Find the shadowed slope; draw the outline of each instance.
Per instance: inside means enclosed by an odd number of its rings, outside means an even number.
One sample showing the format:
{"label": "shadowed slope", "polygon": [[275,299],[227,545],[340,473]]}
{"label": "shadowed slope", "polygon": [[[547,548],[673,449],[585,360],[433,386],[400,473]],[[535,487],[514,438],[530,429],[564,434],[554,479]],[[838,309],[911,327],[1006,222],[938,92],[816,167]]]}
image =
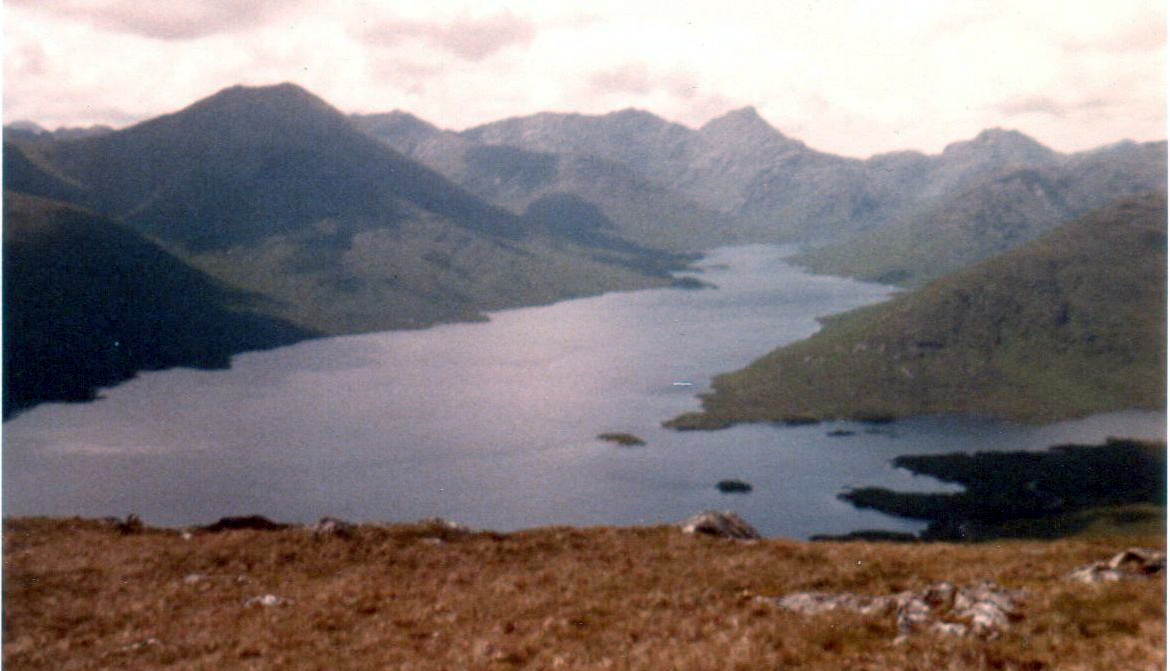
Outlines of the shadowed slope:
{"label": "shadowed slope", "polygon": [[67,205],[14,193],[4,193],[4,417],[42,401],[78,401],[94,399],[96,388],[115,384],[133,376],[136,371],[181,366],[212,368],[226,367],[233,353],[284,345],[311,336],[311,332],[228,306],[248,302],[248,296],[230,291],[127,228],[95,214]]}

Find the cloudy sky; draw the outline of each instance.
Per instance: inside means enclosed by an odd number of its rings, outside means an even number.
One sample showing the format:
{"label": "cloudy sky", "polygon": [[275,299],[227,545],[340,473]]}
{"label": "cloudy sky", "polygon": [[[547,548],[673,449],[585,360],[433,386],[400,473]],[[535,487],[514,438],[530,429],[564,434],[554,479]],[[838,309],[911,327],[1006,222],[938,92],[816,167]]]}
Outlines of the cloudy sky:
{"label": "cloudy sky", "polygon": [[229,85],[297,82],[346,112],[409,111],[445,128],[460,129],[501,118],[552,110],[599,113],[635,106],[693,127],[730,110],[752,104],[772,125],[818,149],[853,156],[910,148],[931,152],[993,126],[1019,129],[1054,148],[1073,152],[1126,138],[1148,140],[1166,138],[1166,12],[1162,0],[799,0],[505,0],[5,0],[4,5],[4,121],[33,120],[49,127],[103,123],[119,126],[177,109]]}

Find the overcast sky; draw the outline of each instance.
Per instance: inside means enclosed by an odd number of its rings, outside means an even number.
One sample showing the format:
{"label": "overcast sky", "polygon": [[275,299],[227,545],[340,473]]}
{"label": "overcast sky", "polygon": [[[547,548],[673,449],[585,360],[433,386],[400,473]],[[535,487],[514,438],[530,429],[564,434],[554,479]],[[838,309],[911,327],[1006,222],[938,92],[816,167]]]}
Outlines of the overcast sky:
{"label": "overcast sky", "polygon": [[910,148],[933,153],[986,127],[1016,128],[1063,152],[1081,150],[1123,139],[1150,140],[1166,138],[1165,3],[1160,0],[873,0],[869,1],[719,0],[506,0],[5,0],[4,5],[4,121],[34,120],[48,127],[102,123],[120,126],[178,109],[229,85],[296,82],[346,112],[382,112],[400,108],[451,130],[538,111],[606,112],[634,106],[693,127],[730,110],[752,104],[776,128],[821,150],[853,156]]}

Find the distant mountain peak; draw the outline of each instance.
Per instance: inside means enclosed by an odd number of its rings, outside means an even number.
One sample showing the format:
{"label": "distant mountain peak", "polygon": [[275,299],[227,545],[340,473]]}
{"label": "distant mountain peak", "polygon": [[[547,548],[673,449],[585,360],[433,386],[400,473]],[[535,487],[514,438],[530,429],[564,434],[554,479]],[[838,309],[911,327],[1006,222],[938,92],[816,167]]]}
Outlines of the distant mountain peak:
{"label": "distant mountain peak", "polygon": [[739,123],[754,124],[752,125],[762,124],[767,125],[766,121],[760,116],[756,107],[749,105],[744,107],[729,111],[718,117],[711,119],[704,127],[714,124],[734,122]]}
{"label": "distant mountain peak", "polygon": [[245,104],[295,104],[327,105],[324,101],[298,85],[286,82],[280,84],[256,86],[240,85],[229,86],[195,102],[187,108],[230,106]]}
{"label": "distant mountain peak", "polygon": [[993,156],[999,159],[1009,158],[1027,162],[1043,162],[1056,157],[1057,153],[1020,131],[996,127],[983,130],[972,140],[956,142],[949,145],[943,151],[943,155],[974,154]]}
{"label": "distant mountain peak", "polygon": [[211,95],[208,99],[235,97],[242,96],[291,99],[295,98],[320,100],[318,97],[296,84],[289,82],[284,82],[276,84],[255,86],[239,84],[227,87]]}
{"label": "distant mountain peak", "polygon": [[702,136],[722,142],[782,144],[794,149],[805,147],[804,143],[786,136],[761,117],[754,106],[746,106],[732,111],[709,121],[700,128],[698,132]]}
{"label": "distant mountain peak", "polygon": [[607,116],[615,118],[659,118],[651,112],[639,108],[629,107],[609,113]]}
{"label": "distant mountain peak", "polygon": [[236,141],[264,141],[277,135],[308,137],[324,137],[350,125],[346,116],[320,98],[295,84],[283,83],[263,86],[246,86],[238,85],[225,88],[178,111],[142,123],[130,130],[157,132],[179,132],[192,142],[199,138],[217,137],[222,145],[229,137]]}

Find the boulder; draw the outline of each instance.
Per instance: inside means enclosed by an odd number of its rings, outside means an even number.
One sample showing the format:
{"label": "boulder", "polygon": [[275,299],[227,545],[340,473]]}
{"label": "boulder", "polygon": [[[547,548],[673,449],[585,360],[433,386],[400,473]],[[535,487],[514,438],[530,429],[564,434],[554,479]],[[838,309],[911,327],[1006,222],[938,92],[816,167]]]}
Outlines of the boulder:
{"label": "boulder", "polygon": [[291,604],[291,600],[274,594],[265,594],[254,596],[247,599],[243,602],[245,607],[258,607],[267,608],[279,606],[283,606]]}
{"label": "boulder", "polygon": [[702,534],[725,538],[748,540],[761,539],[762,537],[757,530],[732,511],[704,511],[684,521],[680,526],[683,532],[689,534]]}
{"label": "boulder", "polygon": [[326,537],[330,536],[342,538],[351,538],[357,529],[356,525],[337,518],[327,517],[323,517],[315,525],[311,525],[306,529],[315,537]]}
{"label": "boulder", "polygon": [[1146,548],[1129,548],[1104,561],[1099,561],[1076,569],[1067,575],[1067,579],[1088,584],[1107,582],[1117,582],[1122,580],[1143,578],[1164,572],[1166,557],[1164,552]]}

